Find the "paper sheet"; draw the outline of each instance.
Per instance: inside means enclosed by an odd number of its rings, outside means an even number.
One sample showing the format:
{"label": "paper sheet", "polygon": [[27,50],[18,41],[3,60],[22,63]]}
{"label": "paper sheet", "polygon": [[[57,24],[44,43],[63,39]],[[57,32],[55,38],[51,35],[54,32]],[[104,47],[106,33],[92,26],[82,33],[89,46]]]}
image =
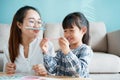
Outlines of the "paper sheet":
{"label": "paper sheet", "polygon": [[16,74],[12,75],[6,75],[0,76],[0,80],[61,80],[59,79],[46,77],[36,76],[23,74]]}

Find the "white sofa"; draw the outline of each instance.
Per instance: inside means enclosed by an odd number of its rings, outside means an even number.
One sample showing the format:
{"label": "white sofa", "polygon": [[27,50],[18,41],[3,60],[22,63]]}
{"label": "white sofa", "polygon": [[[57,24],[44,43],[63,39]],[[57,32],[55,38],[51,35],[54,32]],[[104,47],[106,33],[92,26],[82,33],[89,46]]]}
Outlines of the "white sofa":
{"label": "white sofa", "polygon": [[[94,79],[92,80],[120,80],[120,42],[119,44],[120,38],[120,30],[108,33],[106,32],[106,28],[104,23],[102,22],[90,22],[90,45],[94,51],[94,55],[90,65],[90,77]],[[44,37],[51,38],[57,38],[61,36],[63,36],[63,30],[61,26],[62,25],[57,23],[51,24],[53,23],[48,23],[45,25],[46,29],[44,33]],[[7,42],[9,34],[10,25],[4,24],[0,24],[0,51],[2,51],[3,47]],[[2,72],[3,63],[2,58],[3,60],[3,53],[0,53],[0,69]],[[59,46],[57,40],[52,40],[53,43],[55,47],[55,50],[58,50],[59,48]]]}

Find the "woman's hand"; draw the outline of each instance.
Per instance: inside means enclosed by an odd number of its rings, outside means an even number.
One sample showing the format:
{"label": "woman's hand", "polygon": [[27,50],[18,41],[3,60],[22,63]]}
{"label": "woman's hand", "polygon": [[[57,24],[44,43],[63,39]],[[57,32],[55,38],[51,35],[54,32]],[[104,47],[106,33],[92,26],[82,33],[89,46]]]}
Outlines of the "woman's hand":
{"label": "woman's hand", "polygon": [[47,71],[44,66],[45,65],[39,64],[35,65],[34,65],[32,69],[34,70],[36,75],[42,76],[46,76],[47,75]]}
{"label": "woman's hand", "polygon": [[42,39],[42,40],[40,44],[40,46],[43,52],[46,53],[48,52],[48,46],[49,48],[48,44],[48,40],[49,39],[46,38]]}
{"label": "woman's hand", "polygon": [[67,39],[62,37],[60,39],[59,37],[59,42],[60,48],[61,48],[63,53],[65,54],[69,54],[67,53],[70,52],[69,43]]}
{"label": "woman's hand", "polygon": [[9,74],[14,74],[16,69],[16,65],[13,63],[7,63],[5,69],[6,73]]}

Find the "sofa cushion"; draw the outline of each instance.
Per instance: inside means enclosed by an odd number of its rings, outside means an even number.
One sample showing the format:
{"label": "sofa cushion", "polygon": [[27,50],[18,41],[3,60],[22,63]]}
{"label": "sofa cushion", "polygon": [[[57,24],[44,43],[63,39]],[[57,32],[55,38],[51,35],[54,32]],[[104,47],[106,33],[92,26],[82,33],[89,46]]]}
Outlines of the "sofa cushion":
{"label": "sofa cushion", "polygon": [[94,51],[98,51],[107,52],[107,43],[106,32],[106,28],[104,23],[102,22],[90,22],[90,45]]}
{"label": "sofa cushion", "polygon": [[10,30],[10,25],[8,24],[0,24],[0,52],[3,52],[3,47],[4,49],[5,44],[7,44],[9,36]]}
{"label": "sofa cushion", "polygon": [[100,52],[95,52],[93,56],[92,60],[90,64],[90,73],[116,73],[120,72],[120,58],[117,56],[112,54],[108,54]]}

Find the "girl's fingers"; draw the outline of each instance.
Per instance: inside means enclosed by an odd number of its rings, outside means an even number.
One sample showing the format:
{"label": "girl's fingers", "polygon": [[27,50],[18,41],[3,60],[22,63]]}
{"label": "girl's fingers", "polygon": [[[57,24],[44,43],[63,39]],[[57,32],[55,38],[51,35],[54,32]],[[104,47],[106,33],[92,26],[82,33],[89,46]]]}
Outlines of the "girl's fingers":
{"label": "girl's fingers", "polygon": [[67,42],[65,38],[61,37],[60,39],[59,37],[59,43],[66,44],[66,42]]}
{"label": "girl's fingers", "polygon": [[42,39],[42,40],[40,44],[43,45],[49,40],[46,38]]}
{"label": "girl's fingers", "polygon": [[46,52],[47,50],[48,42],[48,38],[47,40],[46,38],[42,40],[40,44],[40,46],[43,52]]}

